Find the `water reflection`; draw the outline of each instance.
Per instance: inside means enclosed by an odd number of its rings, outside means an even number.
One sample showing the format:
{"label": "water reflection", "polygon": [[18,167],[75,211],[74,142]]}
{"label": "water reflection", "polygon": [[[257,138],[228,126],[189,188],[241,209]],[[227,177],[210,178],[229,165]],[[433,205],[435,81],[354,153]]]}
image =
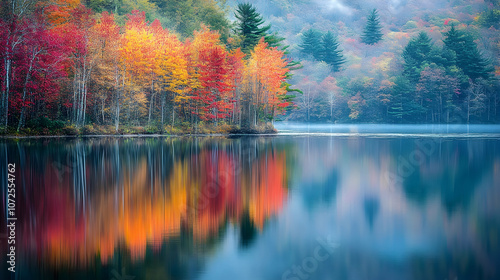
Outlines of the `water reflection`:
{"label": "water reflection", "polygon": [[[500,274],[495,265],[500,258],[500,141],[496,139],[473,139],[334,137],[283,137],[261,138],[132,138],[43,139],[0,142],[0,159],[17,163],[18,224],[17,235],[20,266],[25,268],[19,279],[63,278],[86,279],[111,279],[110,274],[123,268],[137,279],[282,279],[283,273],[295,265],[303,273],[286,275],[285,279],[301,278],[305,275],[313,279],[482,279],[496,278]],[[340,246],[312,270],[307,265],[303,268],[304,259],[313,254],[319,238],[333,237]],[[1,168],[0,177],[6,179],[5,168]],[[5,210],[0,227],[5,228]],[[3,251],[7,244],[0,243]]]}

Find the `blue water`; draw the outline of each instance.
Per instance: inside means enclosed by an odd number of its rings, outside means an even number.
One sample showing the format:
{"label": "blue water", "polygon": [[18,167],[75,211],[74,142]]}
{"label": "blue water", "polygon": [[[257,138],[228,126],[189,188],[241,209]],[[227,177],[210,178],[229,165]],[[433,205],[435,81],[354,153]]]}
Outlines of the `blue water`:
{"label": "blue water", "polygon": [[[17,278],[8,272],[3,279],[340,279],[499,279],[500,240],[500,140],[497,136],[498,126],[441,126],[321,125],[277,124],[279,135],[262,137],[189,137],[45,139],[0,140],[0,161],[16,163],[17,225]],[[6,241],[0,243],[2,273],[6,272]],[[6,170],[2,162],[1,179],[6,180]],[[1,227],[5,228],[6,213],[3,209]]]}

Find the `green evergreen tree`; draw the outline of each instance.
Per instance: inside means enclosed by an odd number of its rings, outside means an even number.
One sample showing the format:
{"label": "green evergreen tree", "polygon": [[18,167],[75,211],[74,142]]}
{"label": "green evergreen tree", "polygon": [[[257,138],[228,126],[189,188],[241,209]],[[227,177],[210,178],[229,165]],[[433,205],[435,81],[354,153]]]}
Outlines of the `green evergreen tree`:
{"label": "green evergreen tree", "polygon": [[449,31],[444,33],[445,38],[443,41],[447,49],[453,51],[456,56],[456,66],[460,68],[468,77],[474,81],[479,78],[489,79],[493,69],[479,51],[471,35],[461,30],[456,29],[454,25],[452,25]]}
{"label": "green evergreen tree", "polygon": [[235,16],[238,20],[236,30],[238,34],[242,37],[241,48],[243,52],[248,53],[258,44],[259,40],[263,37],[267,37],[267,41],[271,40],[273,44],[269,44],[272,46],[275,45],[281,41],[280,39],[275,36],[270,36],[266,34],[272,26],[268,25],[261,27],[262,24],[264,24],[264,20],[262,17],[251,4],[247,3],[243,3],[238,5],[238,7]]}
{"label": "green evergreen tree", "polygon": [[419,80],[422,65],[427,62],[431,53],[433,46],[430,39],[425,32],[420,32],[416,38],[411,39],[403,51],[404,69],[403,73],[410,81],[415,82]]}
{"label": "green evergreen tree", "polygon": [[449,68],[454,67],[456,68],[456,56],[454,52],[446,48],[441,48],[434,46],[433,46],[430,52],[427,57],[427,61],[430,63],[428,64],[433,63],[437,65],[441,66],[447,69],[451,69]]}
{"label": "green evergreen tree", "polygon": [[394,86],[392,88],[388,111],[390,117],[395,123],[413,122],[418,121],[417,116],[423,112],[422,107],[415,100],[415,92],[414,88],[409,80],[406,77],[400,76],[396,78]]}
{"label": "green evergreen tree", "polygon": [[345,59],[342,54],[342,50],[339,49],[339,44],[336,37],[329,30],[325,35],[322,36],[320,57],[322,61],[326,62],[327,64],[331,65],[333,71],[336,72],[340,71],[341,67],[345,62]]}
{"label": "green evergreen tree", "polygon": [[373,9],[370,15],[368,16],[367,21],[365,28],[361,37],[363,43],[370,45],[373,45],[379,42],[382,38],[383,34],[381,33],[381,29],[380,20],[376,9]]}
{"label": "green evergreen tree", "polygon": [[314,59],[319,60],[321,59],[321,42],[322,38],[321,33],[315,30],[311,29],[310,29],[302,34],[302,42],[299,46],[302,53],[306,55],[311,55]]}

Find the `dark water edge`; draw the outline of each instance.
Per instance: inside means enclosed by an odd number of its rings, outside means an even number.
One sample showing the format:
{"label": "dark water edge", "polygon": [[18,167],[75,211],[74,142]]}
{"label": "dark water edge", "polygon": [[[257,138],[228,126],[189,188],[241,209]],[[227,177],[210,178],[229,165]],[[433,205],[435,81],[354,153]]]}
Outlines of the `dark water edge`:
{"label": "dark water edge", "polygon": [[[495,136],[436,137],[425,134],[402,136],[357,132],[342,136],[320,132],[305,135],[299,132],[263,137],[109,137],[0,139],[0,178],[5,179],[4,162],[16,162],[20,166],[17,170],[19,261],[17,279],[118,279],[124,275],[141,279],[299,279],[301,274],[313,279],[498,279],[500,274],[495,264],[500,260],[500,140]],[[5,243],[1,242],[0,270],[6,272]],[[5,228],[5,213],[3,209],[1,228]]]}

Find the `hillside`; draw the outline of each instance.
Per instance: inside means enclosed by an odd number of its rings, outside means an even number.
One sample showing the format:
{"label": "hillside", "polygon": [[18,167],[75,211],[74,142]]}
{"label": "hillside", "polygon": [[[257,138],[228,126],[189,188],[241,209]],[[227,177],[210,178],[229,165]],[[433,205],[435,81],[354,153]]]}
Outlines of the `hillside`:
{"label": "hillside", "polygon": [[[267,18],[273,29],[285,37],[292,57],[300,59],[304,68],[294,72],[293,85],[303,90],[304,94],[298,96],[295,101],[297,108],[289,113],[284,119],[319,122],[327,121],[340,122],[491,122],[499,120],[499,85],[497,79],[500,73],[500,38],[499,34],[500,10],[499,1],[343,1],[339,0],[327,1],[316,0],[306,1],[274,1],[252,1]],[[404,94],[407,98],[404,102],[418,101],[431,104],[437,102],[437,97],[425,92],[435,91],[439,88],[456,87],[447,100],[453,104],[446,108],[438,108],[446,111],[454,117],[442,117],[432,113],[406,113],[410,108],[398,108],[398,98],[402,94],[394,90],[398,77],[403,75],[405,64],[403,52],[409,41],[423,31],[427,34],[435,48],[443,48],[445,33],[449,31],[452,25],[472,37],[482,57],[489,65],[489,78],[468,82],[471,77],[463,75],[463,71],[454,66],[451,60],[448,66],[427,64],[418,70],[419,74],[427,67],[428,73],[446,73],[444,81],[427,81],[418,79],[405,85],[401,85],[404,81],[399,80],[399,87],[409,87]],[[328,65],[302,52],[300,47],[304,34],[311,29],[321,34],[330,31],[337,36],[340,48],[346,61],[340,72],[332,72]],[[383,34],[382,40],[374,45],[363,44],[360,39],[371,9],[377,9]],[[414,109],[422,111],[433,110],[424,104],[424,108]],[[228,1],[229,6],[234,6],[236,1]]]}

